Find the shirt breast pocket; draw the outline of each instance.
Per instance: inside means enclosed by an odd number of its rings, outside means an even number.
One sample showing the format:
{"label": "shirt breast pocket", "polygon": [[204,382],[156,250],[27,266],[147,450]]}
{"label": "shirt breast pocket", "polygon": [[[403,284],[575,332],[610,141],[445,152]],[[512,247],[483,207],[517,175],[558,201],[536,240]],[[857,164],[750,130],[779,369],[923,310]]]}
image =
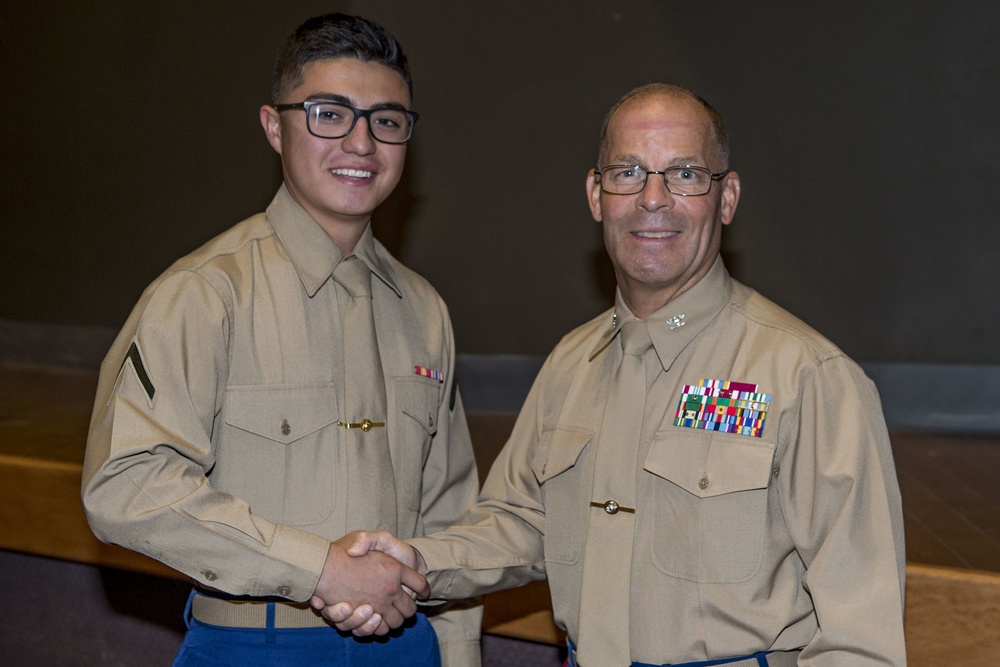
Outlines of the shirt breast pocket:
{"label": "shirt breast pocket", "polygon": [[254,513],[269,519],[295,525],[318,523],[329,517],[334,505],[337,429],[336,393],[332,384],[316,385],[261,385],[228,387],[226,391],[225,422],[220,439],[217,487],[247,501]]}
{"label": "shirt breast pocket", "polygon": [[589,486],[587,482],[586,467],[581,460],[581,454],[593,437],[592,431],[556,429],[543,432],[535,455],[532,462],[532,470],[539,484],[545,511],[545,561],[572,565],[579,559],[586,526],[584,522],[589,501]]}
{"label": "shirt breast pocket", "polygon": [[[395,391],[398,413],[389,417],[398,420],[398,437],[391,438],[390,445],[393,450],[393,463],[397,496],[402,498],[407,508],[416,513],[420,511],[424,462],[430,450],[431,441],[438,428],[437,420],[440,403],[440,385],[438,381],[415,376],[397,376],[394,380]],[[396,437],[397,428],[390,432]]]}
{"label": "shirt breast pocket", "polygon": [[748,580],[757,572],[762,561],[768,509],[767,489],[771,476],[774,445],[747,437],[727,434],[680,432],[676,430],[658,434],[653,440],[643,468],[653,476],[649,481],[652,492],[651,505],[653,532],[652,559],[657,568],[666,575],[701,583],[734,583]]}

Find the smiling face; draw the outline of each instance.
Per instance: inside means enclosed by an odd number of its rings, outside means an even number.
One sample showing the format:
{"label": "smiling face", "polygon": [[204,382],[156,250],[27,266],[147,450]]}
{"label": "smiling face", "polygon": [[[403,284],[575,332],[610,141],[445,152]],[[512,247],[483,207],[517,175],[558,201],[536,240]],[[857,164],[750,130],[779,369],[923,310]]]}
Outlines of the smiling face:
{"label": "smiling face", "polygon": [[[367,225],[375,208],[389,196],[401,177],[406,153],[406,144],[392,145],[378,142],[370,134],[367,120],[359,118],[349,135],[336,139],[327,139],[314,136],[308,131],[306,113],[296,109],[278,113],[272,106],[264,105],[259,114],[270,145],[280,154],[285,185],[291,195],[331,237],[345,254],[351,251]],[[323,100],[341,101],[359,109],[368,109],[381,105],[410,107],[410,99],[407,84],[398,73],[381,64],[349,58],[334,58],[310,62],[302,69],[302,81],[281,103]]]}
{"label": "smiling face", "polygon": [[[603,224],[605,246],[612,261],[623,298],[637,317],[644,318],[695,285],[711,268],[720,250],[722,225],[731,223],[739,198],[739,177],[734,171],[713,184],[707,195],[684,197],[668,193],[661,175],[650,175],[643,191],[629,196],[602,192],[598,176],[592,169],[587,180],[588,198],[593,217]],[[714,173],[727,169],[714,140],[713,127],[706,111],[698,101],[681,94],[653,93],[631,99],[618,109],[611,121],[601,167],[611,164],[633,164],[658,172],[675,165],[706,167]]]}

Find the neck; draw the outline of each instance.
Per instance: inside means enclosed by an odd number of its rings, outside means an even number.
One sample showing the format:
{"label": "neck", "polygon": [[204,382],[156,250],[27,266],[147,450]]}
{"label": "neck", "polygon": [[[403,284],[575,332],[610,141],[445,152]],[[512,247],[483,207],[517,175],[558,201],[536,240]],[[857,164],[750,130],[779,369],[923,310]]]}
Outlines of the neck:
{"label": "neck", "polygon": [[710,272],[711,264],[706,269],[682,282],[678,281],[663,285],[652,285],[635,281],[623,275],[618,274],[618,286],[621,292],[622,298],[629,309],[638,319],[645,319],[688,291],[701,281]]}
{"label": "neck", "polygon": [[644,320],[652,314],[667,304],[672,298],[664,300],[658,299],[648,299],[632,294],[628,294],[623,288],[622,293],[622,297],[631,312],[640,320]]}
{"label": "neck", "polygon": [[657,287],[641,283],[634,282],[627,279],[618,281],[618,287],[622,294],[622,299],[635,316],[641,320],[645,319],[685,293],[700,282],[704,275],[700,275],[684,283]]}
{"label": "neck", "polygon": [[361,222],[349,225],[342,223],[336,223],[324,222],[317,220],[317,224],[321,227],[334,242],[345,257],[351,254],[357,245],[365,230],[370,222],[370,218]]}
{"label": "neck", "polygon": [[344,256],[351,254],[371,221],[371,212],[358,215],[325,215],[297,192],[297,191],[286,178],[285,185],[288,193],[295,202],[306,211],[309,215],[332,240],[338,247]]}
{"label": "neck", "polygon": [[633,283],[625,279],[624,281],[619,281],[619,287],[623,300],[633,314],[639,319],[644,320],[686,292],[694,283],[658,288],[652,288],[648,285]]}

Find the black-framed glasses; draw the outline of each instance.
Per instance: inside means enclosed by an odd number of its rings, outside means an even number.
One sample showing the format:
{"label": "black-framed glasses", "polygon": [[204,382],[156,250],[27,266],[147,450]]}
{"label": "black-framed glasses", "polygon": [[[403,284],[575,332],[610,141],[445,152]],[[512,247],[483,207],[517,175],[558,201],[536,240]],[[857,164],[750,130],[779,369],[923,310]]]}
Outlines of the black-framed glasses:
{"label": "black-framed glasses", "polygon": [[359,118],[365,118],[371,136],[382,143],[393,144],[402,144],[410,139],[419,114],[413,111],[391,107],[383,107],[365,110],[334,102],[322,101],[307,102],[273,105],[278,112],[295,109],[303,109],[307,115],[307,128],[312,135],[322,138],[334,139],[344,137],[351,132]]}
{"label": "black-framed glasses", "polygon": [[633,194],[641,192],[645,186],[649,175],[662,175],[667,189],[672,194],[682,196],[698,196],[707,194],[710,190],[713,181],[722,179],[729,171],[713,173],[708,168],[691,166],[670,167],[662,171],[651,171],[641,166],[616,164],[595,170],[603,191],[612,194]]}

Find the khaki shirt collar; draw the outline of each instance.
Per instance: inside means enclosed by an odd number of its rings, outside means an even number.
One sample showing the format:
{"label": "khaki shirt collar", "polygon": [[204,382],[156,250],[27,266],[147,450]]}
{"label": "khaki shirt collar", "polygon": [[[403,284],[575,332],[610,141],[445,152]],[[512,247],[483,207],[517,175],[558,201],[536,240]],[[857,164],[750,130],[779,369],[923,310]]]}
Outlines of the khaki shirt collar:
{"label": "khaki shirt collar", "polygon": [[[664,371],[668,371],[682,350],[701,333],[722,309],[729,299],[733,289],[732,281],[719,255],[708,274],[681,296],[670,301],[646,319],[650,336]],[[612,342],[625,322],[637,319],[624,302],[620,289],[616,289],[615,309],[608,329],[604,331],[591,353],[590,359],[594,358]]]}
{"label": "khaki shirt collar", "polygon": [[[308,295],[312,298],[330,278],[334,269],[344,256],[339,248],[319,225],[292,197],[283,183],[266,211],[268,219],[297,273]],[[363,260],[377,277],[401,297],[402,293],[397,283],[394,273],[386,260],[377,250],[370,222],[366,227],[352,254]]]}

